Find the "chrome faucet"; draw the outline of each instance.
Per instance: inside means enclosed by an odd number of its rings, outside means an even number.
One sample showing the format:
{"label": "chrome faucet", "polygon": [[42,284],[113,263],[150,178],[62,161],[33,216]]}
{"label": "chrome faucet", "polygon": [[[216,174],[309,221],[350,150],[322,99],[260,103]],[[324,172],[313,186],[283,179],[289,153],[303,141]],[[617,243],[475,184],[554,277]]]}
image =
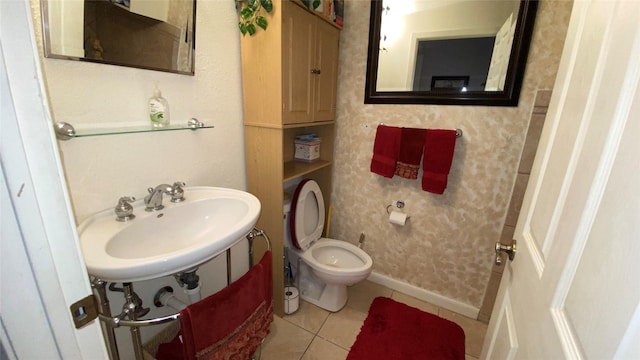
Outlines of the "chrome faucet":
{"label": "chrome faucet", "polygon": [[167,184],[162,184],[152,188],[148,188],[149,193],[144,199],[145,211],[150,212],[160,210],[164,208],[162,204],[163,194],[172,195],[174,191],[172,186]]}
{"label": "chrome faucet", "polygon": [[183,187],[186,185],[185,183],[180,181],[176,181],[173,185],[173,191],[171,195],[171,199],[170,201],[174,203],[178,203],[183,201],[185,200],[184,195],[184,191]]}
{"label": "chrome faucet", "polygon": [[134,219],[136,215],[133,215],[133,206],[129,203],[135,201],[135,198],[131,196],[124,196],[119,199],[117,204],[114,210],[117,216],[115,221],[121,222],[125,222]]}

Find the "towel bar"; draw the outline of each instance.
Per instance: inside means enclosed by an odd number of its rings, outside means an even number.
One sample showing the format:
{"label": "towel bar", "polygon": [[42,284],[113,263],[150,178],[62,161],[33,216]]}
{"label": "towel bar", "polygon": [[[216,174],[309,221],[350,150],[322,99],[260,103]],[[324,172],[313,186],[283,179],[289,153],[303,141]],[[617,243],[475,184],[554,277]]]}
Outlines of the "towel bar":
{"label": "towel bar", "polygon": [[[457,128],[455,129],[456,133],[456,137],[459,138],[463,136],[463,131],[461,129]],[[384,125],[384,123],[379,123],[379,125]]]}
{"label": "towel bar", "polygon": [[[138,327],[157,325],[177,320],[180,318],[180,313],[143,320],[132,320],[122,319],[126,316],[129,316],[129,312],[125,311],[118,315],[112,317],[106,290],[106,282],[100,279],[94,279],[92,286],[97,290],[101,308],[98,314],[98,318],[103,321],[109,330],[107,335],[107,342],[110,349],[111,356],[117,360],[119,358],[115,336],[112,329],[122,326],[131,327],[132,337],[134,344],[136,360],[143,360],[141,339],[138,332]],[[265,232],[255,227],[246,237],[249,242],[249,261],[250,269],[253,265],[253,239],[259,236],[263,237],[266,242],[268,252],[272,249],[270,240]],[[230,267],[229,256],[227,256],[228,285],[229,283],[231,269]],[[131,284],[128,284],[130,290]]]}
{"label": "towel bar", "polygon": [[[116,327],[123,326],[135,327],[144,326],[157,325],[180,319],[179,313],[145,320],[126,320],[116,317],[112,317],[101,314],[98,315],[101,320],[108,322],[110,326]],[[250,244],[249,250],[250,256],[250,267],[253,266],[252,256],[253,254],[253,246],[252,241],[255,237],[262,236],[265,240],[267,244],[267,250],[271,250],[271,243],[268,237],[264,231],[256,228],[246,236],[246,237]]]}

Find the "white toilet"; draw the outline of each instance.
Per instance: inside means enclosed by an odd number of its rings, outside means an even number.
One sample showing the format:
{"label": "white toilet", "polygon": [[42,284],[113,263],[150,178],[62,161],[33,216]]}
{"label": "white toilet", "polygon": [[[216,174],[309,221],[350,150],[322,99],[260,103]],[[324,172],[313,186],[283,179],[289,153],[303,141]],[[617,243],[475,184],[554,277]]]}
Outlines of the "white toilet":
{"label": "white toilet", "polygon": [[289,201],[285,200],[285,244],[288,249],[289,259],[296,270],[296,275],[301,298],[326,310],[335,312],[343,308],[347,301],[347,286],[352,285],[366,279],[372,270],[373,261],[367,253],[353,244],[344,241],[325,238],[320,237],[323,231],[325,218],[325,208],[322,193],[317,183],[310,179],[303,179],[296,188],[293,198]]}

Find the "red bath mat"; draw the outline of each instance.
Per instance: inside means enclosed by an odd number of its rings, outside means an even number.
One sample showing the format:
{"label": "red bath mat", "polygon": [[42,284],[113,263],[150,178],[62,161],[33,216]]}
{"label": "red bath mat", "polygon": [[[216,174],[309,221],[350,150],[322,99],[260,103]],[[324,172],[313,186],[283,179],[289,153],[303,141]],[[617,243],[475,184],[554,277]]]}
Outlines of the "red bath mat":
{"label": "red bath mat", "polygon": [[347,360],[381,360],[448,359],[465,360],[465,335],[463,329],[453,322],[434,315],[384,297],[376,297],[373,302],[366,319],[357,338],[348,355]]}

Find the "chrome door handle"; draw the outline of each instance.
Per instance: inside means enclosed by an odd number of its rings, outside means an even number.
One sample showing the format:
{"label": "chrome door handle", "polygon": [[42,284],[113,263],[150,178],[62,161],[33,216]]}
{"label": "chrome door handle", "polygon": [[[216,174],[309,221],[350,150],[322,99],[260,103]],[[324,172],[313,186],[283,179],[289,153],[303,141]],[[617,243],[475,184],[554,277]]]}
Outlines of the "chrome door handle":
{"label": "chrome door handle", "polygon": [[517,250],[517,244],[516,240],[513,240],[511,245],[505,245],[499,242],[498,241],[495,245],[495,252],[496,256],[495,259],[495,264],[499,266],[502,264],[501,252],[505,252],[507,254],[510,261],[513,261],[515,254]]}

